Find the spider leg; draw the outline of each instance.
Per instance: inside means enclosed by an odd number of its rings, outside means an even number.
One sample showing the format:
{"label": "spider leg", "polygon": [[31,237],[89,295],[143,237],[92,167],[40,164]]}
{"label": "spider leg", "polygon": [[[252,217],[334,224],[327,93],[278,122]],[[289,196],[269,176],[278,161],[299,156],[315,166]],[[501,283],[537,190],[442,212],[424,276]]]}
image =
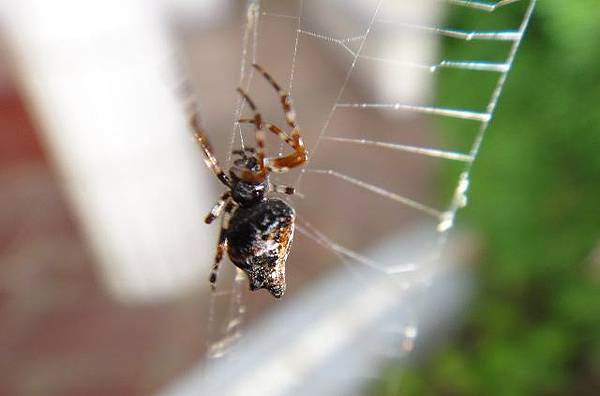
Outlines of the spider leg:
{"label": "spider leg", "polygon": [[215,257],[213,266],[209,278],[210,286],[212,291],[215,292],[216,288],[216,284],[217,278],[220,262],[221,262],[227,246],[227,232],[229,225],[229,215],[233,210],[236,206],[234,202],[229,199],[225,208],[225,214],[222,218],[221,228],[218,239],[217,249]]}
{"label": "spider leg", "polygon": [[307,161],[307,153],[302,140],[299,134],[294,135],[294,130],[291,136],[288,135],[277,126],[268,123],[264,125],[268,130],[280,137],[280,139],[294,149],[294,152],[286,156],[273,158],[268,158],[265,160],[267,168],[271,171],[278,172],[285,172],[292,168],[300,165]]}
{"label": "spider leg", "polygon": [[[279,136],[281,140],[288,144],[294,149],[293,143],[293,139],[286,133],[277,126],[270,123],[264,123],[264,128],[268,129],[275,134]],[[254,123],[254,119],[242,118],[237,121],[238,124],[247,123]],[[246,148],[247,151],[254,151],[254,148]]]}
{"label": "spider leg", "polygon": [[205,223],[208,224],[212,223],[216,218],[220,216],[228,200],[231,196],[231,191],[227,191],[221,196],[219,200],[211,210],[209,214],[207,215],[205,219]]}
{"label": "spider leg", "polygon": [[289,126],[293,129],[298,129],[295,121],[295,112],[292,105],[289,93],[283,90],[270,74],[264,70],[261,66],[257,64],[251,65],[266,79],[279,95],[281,99],[282,108],[285,114],[286,120]]}
{"label": "spider leg", "polygon": [[267,160],[269,169],[276,172],[284,172],[291,168],[298,166],[307,161],[308,155],[301,137],[299,128],[296,123],[295,111],[292,105],[289,93],[285,92],[271,76],[260,66],[254,63],[253,66],[271,85],[279,95],[281,99],[281,103],[287,123],[292,129],[290,135],[285,134],[281,129],[274,125],[264,124],[270,131],[280,136],[280,138],[294,149],[294,153],[286,156]]}
{"label": "spider leg", "polygon": [[245,147],[242,151],[242,149],[233,150],[231,153],[235,155],[246,156],[244,155],[248,152],[253,154],[257,152],[256,151],[254,148],[250,147]]}
{"label": "spider leg", "polygon": [[204,161],[206,165],[222,183],[229,187],[231,186],[231,180],[225,173],[220,166],[216,158],[214,157],[211,146],[205,133],[199,122],[199,117],[197,113],[194,113],[190,120],[190,124],[193,130],[195,138],[205,155]]}
{"label": "spider leg", "polygon": [[265,144],[266,136],[263,128],[262,115],[258,112],[254,103],[248,95],[242,88],[238,88],[237,91],[244,99],[248,104],[254,114],[253,122],[255,126],[255,132],[257,148],[256,149],[256,156],[260,169],[256,173],[245,169],[241,169],[241,178],[246,181],[251,182],[259,182],[265,179],[268,172],[265,163]]}
{"label": "spider leg", "polygon": [[[278,172],[280,173],[288,171],[289,169],[302,164],[307,160],[307,154],[302,140],[298,133],[296,140],[291,137],[280,128],[275,125],[268,123],[264,123],[264,128],[279,136],[281,140],[290,146],[295,152],[287,156],[274,158],[265,158],[266,166],[269,171]],[[241,123],[254,123],[254,119],[241,119],[236,122]]]}
{"label": "spider leg", "polygon": [[295,188],[290,186],[273,184],[274,183],[269,183],[269,191],[272,192],[283,193],[288,195],[292,195],[295,194]]}
{"label": "spider leg", "polygon": [[238,124],[249,123],[253,124],[255,123],[255,119],[253,118],[240,118],[242,119],[238,119],[237,122]]}

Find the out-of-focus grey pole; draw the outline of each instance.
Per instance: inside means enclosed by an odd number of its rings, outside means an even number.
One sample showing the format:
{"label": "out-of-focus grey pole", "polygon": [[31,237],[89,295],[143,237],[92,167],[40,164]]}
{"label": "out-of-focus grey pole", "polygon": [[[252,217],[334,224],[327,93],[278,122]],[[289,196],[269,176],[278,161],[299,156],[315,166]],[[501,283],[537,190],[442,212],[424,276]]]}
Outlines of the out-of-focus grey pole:
{"label": "out-of-focus grey pole", "polygon": [[[436,245],[437,235],[433,224],[426,224],[408,232],[394,236],[367,253],[390,271],[362,271],[358,263],[347,263],[354,271],[342,266],[339,270],[309,286],[292,300],[284,300],[257,324],[246,330],[245,337],[218,358],[199,363],[183,377],[157,394],[163,396],[223,395],[240,396],[362,395],[366,385],[378,375],[380,368],[392,359],[407,358],[422,352],[422,347],[429,349],[446,336],[449,330],[461,320],[461,313],[472,289],[469,272],[460,263],[464,247],[452,240],[442,256],[433,259],[431,254]],[[411,268],[411,271],[395,273],[397,268]]]}

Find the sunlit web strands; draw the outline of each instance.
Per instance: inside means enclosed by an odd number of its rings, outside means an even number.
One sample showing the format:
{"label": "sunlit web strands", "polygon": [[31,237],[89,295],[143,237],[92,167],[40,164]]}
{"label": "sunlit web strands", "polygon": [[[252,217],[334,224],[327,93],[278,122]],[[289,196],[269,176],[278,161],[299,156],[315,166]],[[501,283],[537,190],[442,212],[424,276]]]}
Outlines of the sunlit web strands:
{"label": "sunlit web strands", "polygon": [[406,145],[374,141],[363,139],[353,139],[337,137],[325,136],[322,139],[327,140],[349,143],[374,146],[412,153],[421,155],[465,162],[470,162],[474,159],[471,155],[462,153],[441,150],[423,147],[419,147]]}
{"label": "sunlit web strands", "polygon": [[505,72],[509,69],[509,65],[505,63],[474,61],[453,61],[445,60],[433,65],[422,64],[387,58],[378,57],[363,55],[358,58],[392,64],[403,67],[409,67],[421,69],[434,73],[440,69],[448,68],[468,70],[494,72]]}
{"label": "sunlit web strands", "polygon": [[333,176],[362,188],[383,196],[430,215],[439,218],[442,214],[441,212],[435,209],[408,198],[402,196],[358,179],[352,177],[333,170],[315,169],[305,169],[302,173],[323,174]]}
{"label": "sunlit web strands", "polygon": [[[298,11],[298,15],[296,18],[296,33],[294,42],[294,46],[291,64],[290,67],[290,71],[288,87],[288,92],[291,96],[293,92],[294,77],[295,75],[296,60],[297,56],[300,37],[300,28],[302,24],[302,17],[304,6],[304,0],[299,0]],[[281,145],[280,150],[281,152],[282,147]],[[283,145],[283,142],[280,144]]]}
{"label": "sunlit web strands", "polygon": [[[465,205],[469,183],[469,177],[472,163],[467,163],[462,173],[459,182],[456,187],[454,197],[444,215],[444,219],[438,226],[438,230],[442,231],[446,231],[452,227],[457,210]],[[486,112],[491,115],[495,110],[501,93],[521,42],[520,39],[513,42],[506,62],[509,66],[508,70],[500,74],[495,88],[492,93],[487,106]],[[471,147],[470,154],[473,158],[476,158],[489,125],[489,119],[482,123]],[[523,17],[518,31],[521,39],[522,38],[527,28],[536,4],[536,0],[530,0],[527,8]],[[440,239],[440,245],[442,245],[447,237],[447,233],[443,233]]]}
{"label": "sunlit web strands", "polygon": [[345,38],[335,38],[310,31],[299,29],[298,28],[298,32],[303,34],[309,36],[321,39],[328,41],[339,43],[346,43],[354,41],[361,40],[365,38],[365,35],[362,35]]}
{"label": "sunlit web strands", "polygon": [[[364,35],[357,36],[343,39],[328,36],[314,32],[298,29],[297,32],[313,38],[319,39],[337,44],[345,50],[351,55],[356,58],[392,64],[404,67],[410,67],[425,70],[434,73],[441,69],[457,69],[503,73],[508,71],[511,66],[507,63],[488,62],[478,61],[463,61],[443,60],[436,64],[423,64],[393,59],[363,55],[359,55],[345,44],[357,40],[365,39]],[[513,34],[502,32],[496,33],[481,33],[482,37],[487,37],[491,39],[491,37],[506,38],[516,36]],[[473,33],[465,34],[468,37],[472,37]],[[272,15],[281,16],[278,13]]]}
{"label": "sunlit web strands", "polygon": [[451,29],[447,29],[401,22],[387,19],[378,19],[377,22],[381,24],[387,24],[410,29],[422,31],[467,41],[476,40],[499,41],[516,41],[520,40],[522,36],[521,32],[512,30],[496,31],[468,31]]}
{"label": "sunlit web strands", "polygon": [[489,121],[491,118],[491,113],[484,113],[467,110],[453,109],[437,107],[410,105],[395,103],[382,104],[380,103],[340,103],[335,106],[338,108],[349,108],[372,109],[389,109],[411,111],[419,113],[430,114],[448,117],[485,122]]}
{"label": "sunlit web strands", "polygon": [[357,53],[350,48],[346,44],[353,41],[360,40],[364,40],[365,36],[364,35],[351,37],[343,39],[336,38],[305,30],[299,29],[298,32],[304,35],[314,38],[337,44],[351,55],[357,59]]}
{"label": "sunlit web strands", "polygon": [[341,258],[349,258],[373,269],[379,270],[383,267],[380,264],[349,249],[344,248],[314,229],[308,225],[297,224],[296,227],[299,232],[311,239],[323,247],[328,248],[339,254]]}
{"label": "sunlit web strands", "polygon": [[469,70],[478,71],[501,72],[507,72],[510,66],[506,63],[486,62],[453,61],[441,61],[440,63],[431,67],[431,71],[436,71],[437,68],[449,68]]}
{"label": "sunlit web strands", "polygon": [[261,15],[266,16],[278,18],[291,19],[295,20],[299,19],[299,16],[282,14],[276,13],[266,12],[262,12]]}
{"label": "sunlit web strands", "polygon": [[[318,150],[321,139],[324,135],[335,112],[337,103],[341,100],[343,94],[349,82],[360,55],[377,17],[383,3],[383,0],[379,0],[374,10],[364,31],[364,35],[360,36],[363,38],[359,42],[358,48],[354,54],[353,59],[349,67],[338,91],[338,93],[334,101],[319,133],[316,141],[311,151],[314,155]],[[305,172],[301,172],[297,178],[295,184],[297,190],[300,185]]]}
{"label": "sunlit web strands", "polygon": [[517,2],[522,0],[504,0],[496,2],[483,1],[461,0],[443,0],[449,4],[461,6],[488,12],[492,12],[496,10],[501,7]]}
{"label": "sunlit web strands", "polygon": [[337,44],[345,50],[351,55],[356,58],[393,64],[404,67],[411,67],[426,70],[432,73],[444,68],[484,71],[493,72],[505,72],[509,69],[509,64],[503,63],[476,61],[461,61],[443,60],[438,63],[433,65],[416,63],[412,62],[366,55],[359,55],[345,44],[349,42],[364,39],[363,35],[342,39],[324,35],[318,33],[299,29],[298,32],[307,36]]}
{"label": "sunlit web strands", "polygon": [[297,224],[296,229],[302,234],[322,246],[331,250],[343,260],[348,259],[377,271],[383,272],[387,274],[405,273],[415,271],[418,267],[413,263],[409,263],[391,266],[387,266],[366,257],[352,250],[342,246],[336,243],[327,237],[321,232],[315,229],[308,222],[303,222],[303,224]]}
{"label": "sunlit web strands", "polygon": [[296,220],[297,220],[296,228],[299,232],[301,234],[337,256],[341,263],[355,276],[360,277],[358,269],[347,259],[355,257],[351,260],[367,267],[379,270],[381,265],[368,258],[362,256],[355,251],[351,256],[345,255],[338,248],[340,246],[327,237],[321,232],[313,227],[310,223],[304,220],[299,215]]}
{"label": "sunlit web strands", "polygon": [[[380,18],[376,22],[382,24],[387,24],[410,29],[419,30],[448,37],[469,41],[474,40],[501,41],[516,41],[520,40],[522,36],[521,32],[512,30],[492,31],[468,31],[435,27],[408,23],[387,19]],[[332,37],[307,30],[297,29],[298,34],[299,33],[337,43],[345,43],[358,40],[364,38],[364,35],[342,39]],[[295,20],[300,20],[298,16],[273,13],[264,12],[260,15],[271,17]]]}

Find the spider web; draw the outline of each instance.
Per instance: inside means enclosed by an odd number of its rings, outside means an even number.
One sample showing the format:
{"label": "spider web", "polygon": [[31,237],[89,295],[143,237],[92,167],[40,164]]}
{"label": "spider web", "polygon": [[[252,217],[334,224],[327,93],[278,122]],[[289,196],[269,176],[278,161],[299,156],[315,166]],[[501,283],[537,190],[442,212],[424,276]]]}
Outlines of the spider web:
{"label": "spider web", "polygon": [[[439,26],[435,15],[416,18],[394,11],[391,0],[364,2],[369,11],[360,17],[347,12],[348,22],[328,22],[326,11],[318,11],[330,5],[310,0],[298,0],[292,3],[263,0],[250,0],[248,4],[243,31],[239,85],[260,98],[261,81],[255,76],[251,63],[261,63],[293,96],[302,132],[312,159],[305,167],[282,177],[283,182],[294,186],[302,195],[291,199],[298,210],[297,231],[305,246],[319,246],[360,277],[362,271],[377,271],[393,277],[402,277],[421,270],[440,256],[458,211],[466,205],[471,170],[496,109],[502,91],[535,6],[536,0],[471,1],[463,0],[433,0],[432,10],[460,7],[489,19],[490,29],[471,29],[467,27]],[[418,263],[410,262],[382,263],[362,253],[367,246],[398,228],[397,224],[389,226],[364,243],[352,243],[352,237],[340,240],[339,217],[324,221],[319,217],[311,218],[310,211],[322,203],[321,190],[325,189],[350,191],[370,198],[371,214],[384,208],[398,214],[400,224],[424,220],[430,224],[436,235],[436,243],[429,256]],[[473,77],[473,84],[463,88],[477,91],[471,103],[437,103],[426,95],[419,97],[413,102],[406,101],[410,96],[375,90],[377,70],[388,70],[383,78],[402,73],[422,73],[432,80],[444,72],[456,72]],[[237,270],[230,289],[213,295],[209,303],[209,331],[208,354],[212,358],[224,356],[231,345],[243,335],[245,275]],[[448,167],[456,171],[456,182],[444,197],[429,200],[424,192],[398,191],[398,184],[384,182],[380,175],[389,176],[407,162],[395,162],[399,157],[404,161],[435,160],[438,167]],[[336,52],[337,68],[342,70],[341,77],[330,84],[331,90],[318,104],[323,112],[312,119],[303,118],[303,110],[311,94],[302,91],[302,83],[310,80],[312,74],[300,67],[301,56],[310,57],[316,53],[302,50],[314,45],[321,54]],[[415,58],[396,56],[383,43],[391,42],[399,33],[408,37],[407,42],[454,40],[480,48],[489,47],[490,59],[434,59],[437,55]],[[438,118],[473,136],[468,147],[449,147],[436,137]],[[349,171],[328,156],[336,150],[348,150],[347,160],[352,163],[353,153],[366,159],[378,173],[363,173]],[[380,128],[390,128],[396,125],[413,124],[415,119],[423,119],[433,138],[424,139],[400,133],[407,127],[396,127],[394,133],[380,134]],[[276,61],[273,54],[262,57],[261,45],[274,37],[288,43],[289,53]],[[519,6],[523,16],[514,27],[497,26],[493,15]],[[252,131],[234,123],[229,143],[230,151],[235,145],[253,141]],[[220,297],[229,298],[226,325],[221,329],[216,329],[215,306]],[[358,130],[350,131],[342,126],[344,118],[351,117],[362,120],[363,114],[369,114]],[[234,109],[234,120],[240,118],[246,108],[242,100],[238,100]],[[265,117],[264,103],[274,102],[268,87],[260,106]],[[266,108],[266,119],[275,118],[278,110]],[[419,179],[420,172],[408,173],[411,180]],[[273,33],[277,29],[288,32],[280,37]],[[369,124],[374,118],[384,118],[383,122]],[[416,337],[416,329],[410,325],[410,333]],[[279,154],[287,149],[280,143]],[[377,161],[384,155],[387,161]]]}

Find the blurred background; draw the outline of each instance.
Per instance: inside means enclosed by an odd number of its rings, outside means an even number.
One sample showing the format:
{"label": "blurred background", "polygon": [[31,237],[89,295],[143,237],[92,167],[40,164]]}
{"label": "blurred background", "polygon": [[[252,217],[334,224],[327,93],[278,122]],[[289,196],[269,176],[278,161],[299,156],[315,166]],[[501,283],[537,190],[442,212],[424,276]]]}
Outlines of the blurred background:
{"label": "blurred background", "polygon": [[[469,178],[469,205],[458,214],[456,227],[445,214],[460,206],[460,181],[482,121],[470,119],[484,114],[515,40],[470,40],[455,32],[517,32],[530,3],[519,1],[486,11],[453,1],[218,1],[202,0],[102,2],[3,0],[0,9],[0,395],[282,394],[463,395],[593,395],[600,393],[600,209],[600,137],[597,119],[600,24],[596,2],[540,2],[535,10]],[[235,86],[247,87],[266,119],[283,126],[283,115],[271,88],[247,67],[256,60],[291,92],[311,158],[306,171],[294,170],[277,181],[297,186],[303,197],[289,199],[298,212],[298,230],[288,262],[288,294],[278,302],[262,291],[251,293],[226,260],[222,265],[216,295],[209,295],[207,278],[214,253],[218,226],[204,226],[203,218],[223,190],[207,170],[186,126],[188,102],[194,98],[218,159],[226,166],[231,148],[253,143],[252,129],[233,127],[241,109]],[[430,109],[471,111],[467,117],[444,118]],[[267,145],[273,154],[287,151],[273,138]]]}
{"label": "blurred background", "polygon": [[[593,88],[598,77],[600,49],[591,43],[600,36],[600,27],[595,21],[600,11],[592,2],[570,3],[544,0],[537,5],[526,37],[518,54],[493,122],[473,171],[468,207],[459,215],[459,222],[475,233],[479,246],[479,257],[471,263],[477,284],[464,321],[448,343],[407,369],[390,369],[372,394],[384,394],[590,395],[600,392],[600,318],[599,237],[600,211],[598,207],[600,167],[600,137],[596,107],[600,99],[600,91]],[[438,95],[444,97],[462,95],[463,79],[440,80]],[[442,47],[444,53],[460,56],[464,48],[450,42]],[[455,22],[468,18],[464,11],[455,10],[446,17]]]}

